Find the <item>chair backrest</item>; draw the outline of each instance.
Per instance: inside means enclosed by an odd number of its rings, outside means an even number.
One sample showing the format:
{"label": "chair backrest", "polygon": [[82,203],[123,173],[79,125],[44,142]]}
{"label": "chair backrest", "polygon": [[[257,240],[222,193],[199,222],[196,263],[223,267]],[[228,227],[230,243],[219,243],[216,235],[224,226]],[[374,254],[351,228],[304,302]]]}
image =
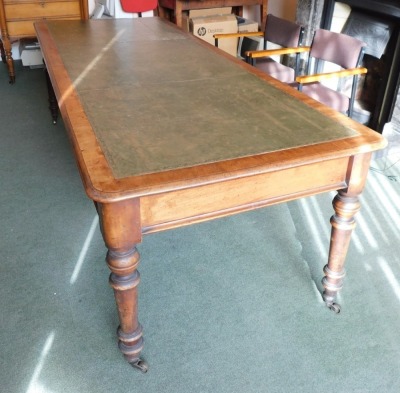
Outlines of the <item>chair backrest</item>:
{"label": "chair backrest", "polygon": [[264,33],[265,47],[266,48],[267,41],[279,45],[283,47],[296,47],[302,44],[304,32],[304,28],[294,22],[283,19],[270,14],[267,15],[265,31]]}
{"label": "chair backrest", "polygon": [[[315,72],[320,73],[324,72],[321,63],[326,62],[332,63],[344,69],[351,69],[360,67],[363,57],[365,48],[367,44],[351,36],[322,29],[317,29],[314,36],[309,55],[307,70],[307,75],[311,75]],[[339,105],[340,100],[336,99],[336,103],[326,97],[326,90],[321,87],[314,86],[313,98],[314,98],[337,110],[344,111],[344,106]],[[356,92],[356,88],[358,80],[358,74],[351,74],[351,81],[350,95],[346,94],[349,98],[347,112],[348,116],[352,117]],[[343,83],[343,80],[338,85],[339,91]]]}
{"label": "chair backrest", "polygon": [[143,12],[155,10],[157,8],[158,4],[158,0],[120,0],[122,10],[125,12],[132,13],[139,13],[139,14]]}
{"label": "chair backrest", "polygon": [[338,65],[345,69],[354,68],[360,65],[363,53],[363,49],[367,44],[353,37],[343,34],[321,29],[316,30],[311,47],[310,56],[314,58],[330,62]]}

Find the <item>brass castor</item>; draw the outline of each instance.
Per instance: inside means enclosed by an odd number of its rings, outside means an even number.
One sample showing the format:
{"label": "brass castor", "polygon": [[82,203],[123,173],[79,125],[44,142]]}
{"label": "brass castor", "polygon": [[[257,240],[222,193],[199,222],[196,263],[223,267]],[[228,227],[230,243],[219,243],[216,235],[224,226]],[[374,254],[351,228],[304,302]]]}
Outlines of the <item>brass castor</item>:
{"label": "brass castor", "polygon": [[137,359],[136,361],[130,362],[131,366],[137,369],[143,373],[145,373],[148,371],[149,367],[148,363],[144,360],[140,359]]}
{"label": "brass castor", "polygon": [[333,311],[334,313],[339,314],[341,310],[341,309],[340,305],[336,303],[331,303],[333,304],[327,305],[329,309]]}

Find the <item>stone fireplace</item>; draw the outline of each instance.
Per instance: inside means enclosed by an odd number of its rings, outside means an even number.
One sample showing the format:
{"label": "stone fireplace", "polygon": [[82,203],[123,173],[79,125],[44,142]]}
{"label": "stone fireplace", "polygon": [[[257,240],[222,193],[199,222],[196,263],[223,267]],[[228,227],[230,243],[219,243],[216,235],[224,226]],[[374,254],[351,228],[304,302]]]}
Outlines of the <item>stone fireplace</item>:
{"label": "stone fireplace", "polygon": [[356,111],[354,116],[355,120],[367,125],[378,132],[382,132],[386,124],[390,122],[395,111],[400,81],[400,1],[386,0],[381,1],[371,0],[298,0],[296,19],[306,27],[306,43],[310,45],[315,29],[320,27],[326,29],[341,32],[358,38],[368,44],[363,65],[368,69],[368,73],[359,83],[360,87],[357,97]]}

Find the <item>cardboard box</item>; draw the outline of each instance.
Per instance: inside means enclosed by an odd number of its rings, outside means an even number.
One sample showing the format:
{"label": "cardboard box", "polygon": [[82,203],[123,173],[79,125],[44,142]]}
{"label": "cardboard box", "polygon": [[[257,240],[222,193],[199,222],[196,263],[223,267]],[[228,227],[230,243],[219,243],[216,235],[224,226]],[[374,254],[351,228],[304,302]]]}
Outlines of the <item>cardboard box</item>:
{"label": "cardboard box", "polygon": [[[194,35],[200,38],[214,46],[215,42],[213,35],[219,33],[236,33],[238,30],[237,20],[235,15],[232,14],[228,15],[215,15],[200,17],[195,17],[190,19],[190,32]],[[237,38],[231,39],[223,39],[219,40],[219,48],[224,51],[234,56],[237,56]]]}
{"label": "cardboard box", "polygon": [[238,21],[238,32],[255,32],[259,31],[259,27],[257,22],[247,19],[239,17],[237,17]]}
{"label": "cardboard box", "polygon": [[182,14],[182,29],[187,32],[189,32],[190,31],[189,24],[190,19],[196,17],[215,15],[222,15],[231,14],[232,12],[232,7],[219,7],[221,8],[201,9],[200,9],[185,11]]}

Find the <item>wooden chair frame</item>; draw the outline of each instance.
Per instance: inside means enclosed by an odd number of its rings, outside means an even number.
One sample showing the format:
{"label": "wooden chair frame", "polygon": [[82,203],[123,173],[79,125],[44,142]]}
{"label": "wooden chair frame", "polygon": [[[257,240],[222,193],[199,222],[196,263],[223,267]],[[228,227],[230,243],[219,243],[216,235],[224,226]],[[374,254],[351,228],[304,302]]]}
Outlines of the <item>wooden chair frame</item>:
{"label": "wooden chair frame", "polygon": [[[348,117],[352,117],[354,108],[354,104],[356,91],[356,87],[358,82],[358,77],[368,72],[367,68],[360,66],[364,55],[365,49],[361,48],[358,58],[357,63],[357,67],[331,72],[326,72],[311,74],[312,61],[311,63],[312,57],[309,56],[307,70],[307,75],[300,75],[296,77],[296,81],[298,90],[302,91],[304,84],[319,82],[330,79],[334,78],[338,78],[353,77],[352,82],[351,93],[349,99],[349,107],[347,111]],[[312,47],[308,47],[309,52]],[[316,58],[317,62],[320,59]]]}

